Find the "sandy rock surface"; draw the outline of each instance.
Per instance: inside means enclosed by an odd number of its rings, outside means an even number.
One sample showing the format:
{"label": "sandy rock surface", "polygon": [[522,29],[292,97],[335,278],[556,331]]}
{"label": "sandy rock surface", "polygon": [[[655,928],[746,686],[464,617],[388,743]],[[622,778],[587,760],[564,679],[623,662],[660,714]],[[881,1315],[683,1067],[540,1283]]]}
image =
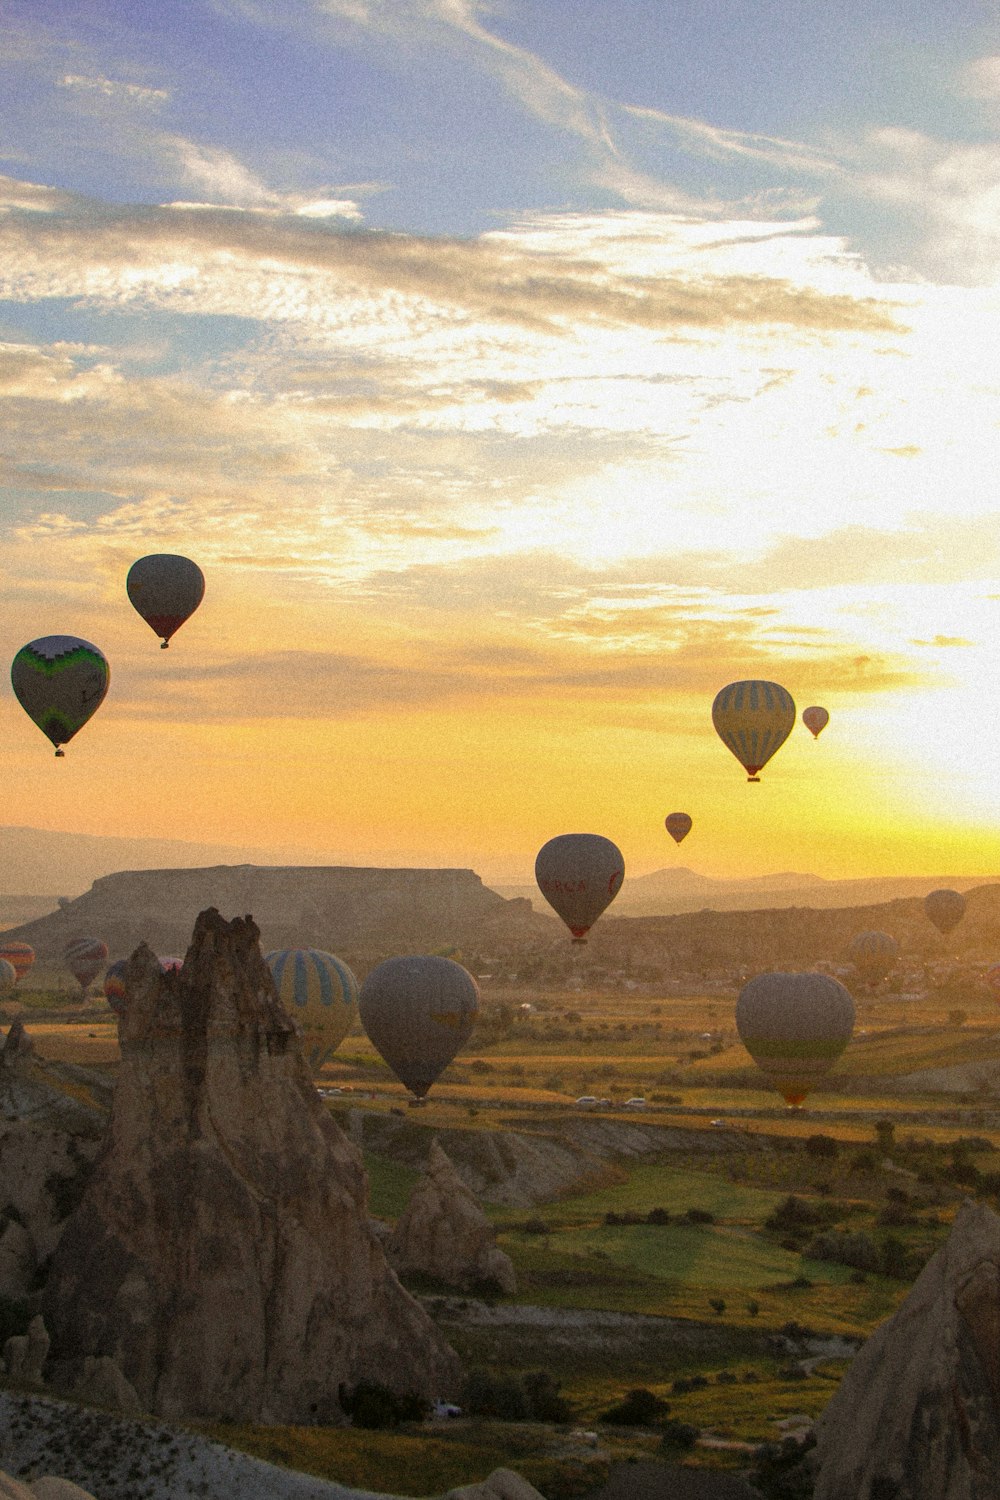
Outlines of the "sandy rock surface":
{"label": "sandy rock surface", "polygon": [[516,1277],[511,1259],[497,1246],[495,1230],[445,1152],[435,1140],[430,1151],[424,1175],[417,1184],[386,1246],[390,1263],[400,1272],[418,1271],[458,1288],[469,1288],[491,1279],[506,1293],[516,1292]]}

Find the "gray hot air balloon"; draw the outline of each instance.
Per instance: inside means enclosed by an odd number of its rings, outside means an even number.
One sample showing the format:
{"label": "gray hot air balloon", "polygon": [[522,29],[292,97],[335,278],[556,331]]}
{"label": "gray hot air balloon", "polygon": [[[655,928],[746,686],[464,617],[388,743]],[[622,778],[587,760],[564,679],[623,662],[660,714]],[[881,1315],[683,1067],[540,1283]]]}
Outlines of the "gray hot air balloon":
{"label": "gray hot air balloon", "polygon": [[95,645],[75,636],[53,635],[32,640],[18,651],[11,665],[11,681],[14,692],[23,709],[55,746],[56,757],[64,757],[62,748],[87,722],[101,704],[108,690],[109,670],[107,659]]}
{"label": "gray hot air balloon", "polygon": [[368,1037],[400,1081],[418,1097],[423,1097],[472,1032],[479,1008],[479,989],[473,977],[463,966],[447,958],[425,955],[389,959],[372,970],[364,981],[357,1001],[360,1018]]}
{"label": "gray hot air balloon", "polygon": [[966,909],[966,899],[958,892],[947,888],[934,890],[926,896],[924,903],[925,913],[934,926],[945,936],[961,921]]}
{"label": "gray hot air balloon", "polygon": [[589,930],[620,890],[624,877],[624,861],[621,852],[613,842],[601,835],[580,833],[560,835],[549,840],[537,854],[535,866],[536,881],[543,896],[569,928],[574,942],[583,943]]}
{"label": "gray hot air balloon", "polygon": [[130,602],[155,633],[162,637],[161,648],[166,649],[171,637],[199,606],[205,592],[205,578],[199,566],[184,556],[173,554],[151,554],[136,560],[127,574],[126,587]]}
{"label": "gray hot air balloon", "polygon": [[899,952],[899,944],[891,935],[875,930],[859,933],[851,942],[848,953],[860,977],[872,986],[878,983],[893,967]]}
{"label": "gray hot air balloon", "polygon": [[855,1017],[854,1001],[840,981],[820,973],[769,972],[755,977],[741,989],[736,1006],[736,1023],[741,1040],[770,1083],[792,1108],[800,1106],[809,1092],[839,1058],[851,1036]]}

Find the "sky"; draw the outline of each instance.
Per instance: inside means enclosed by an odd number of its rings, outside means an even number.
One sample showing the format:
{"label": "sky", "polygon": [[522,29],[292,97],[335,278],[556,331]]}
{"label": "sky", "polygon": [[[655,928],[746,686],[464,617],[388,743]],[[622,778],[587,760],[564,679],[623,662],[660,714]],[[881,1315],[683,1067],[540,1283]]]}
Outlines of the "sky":
{"label": "sky", "polygon": [[[529,880],[537,848],[556,833],[591,830],[616,840],[634,874],[682,862],[711,875],[994,874],[1000,855],[1000,780],[994,731],[1000,627],[1000,11],[984,2],[809,5],[789,0],[158,0],[157,6],[81,0],[4,0],[0,44],[0,631],[8,660],[31,638],[65,632],[98,644],[112,664],[109,698],[59,761],[2,680],[0,714],[12,824],[278,848],[336,862],[470,866],[491,881]],[[745,677],[771,679],[832,716],[819,741],[799,725],[754,787],[711,729],[717,690]],[[203,567],[207,597],[165,653],[127,602],[123,581],[133,559],[150,552],[182,552]],[[672,809],[695,819],[682,851],[663,832]]]}

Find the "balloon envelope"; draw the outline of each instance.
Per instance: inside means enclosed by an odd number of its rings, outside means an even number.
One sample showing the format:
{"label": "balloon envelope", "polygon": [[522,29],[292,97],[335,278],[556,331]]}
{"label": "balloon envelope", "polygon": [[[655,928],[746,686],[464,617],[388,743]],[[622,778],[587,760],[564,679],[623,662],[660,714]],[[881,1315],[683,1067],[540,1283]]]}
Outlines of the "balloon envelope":
{"label": "balloon envelope", "polygon": [[849,949],[851,959],[860,976],[870,985],[876,985],[893,967],[899,952],[899,943],[890,935],[875,929],[858,934],[851,942]]}
{"label": "balloon envelope", "polygon": [[758,773],[783,744],[794,726],[796,711],[794,702],[789,693],[777,683],[761,680],[745,680],[729,684],[718,693],[713,703],[712,718],[716,732],[747,772],[749,781],[759,781]]}
{"label": "balloon envelope", "polygon": [[358,988],[354,974],[342,960],[327,952],[310,948],[278,950],[265,954],[280,1000],[302,1031],[304,1054],[315,1071],[330,1057],[347,1034],[357,1012]]}
{"label": "balloon envelope", "polygon": [[103,653],[91,643],[74,636],[55,635],[39,638],[22,647],[14,658],[11,669],[12,688],[23,709],[55,746],[57,755],[62,755],[61,745],[69,742],[90,718],[104,699],[109,686],[109,667]]}
{"label": "balloon envelope", "polygon": [[106,970],[103,983],[103,992],[111,1008],[116,1015],[120,1016],[124,1013],[125,991],[124,975],[128,959],[119,959],[110,965]]}
{"label": "balloon envelope", "polygon": [[613,842],[601,835],[581,833],[556,836],[543,845],[536,858],[535,875],[541,893],[569,928],[575,942],[583,942],[589,929],[618,893],[624,880],[624,861],[621,852]]}
{"label": "balloon envelope", "polygon": [[804,710],[801,717],[803,722],[812,733],[814,738],[818,737],[829,721],[829,713],[825,708],[818,706],[810,706]]}
{"label": "balloon envelope", "polygon": [[400,1081],[418,1097],[423,1097],[472,1032],[479,1008],[479,989],[471,973],[453,960],[431,955],[390,958],[371,971],[363,983],[359,997],[359,1014],[368,1037]]}
{"label": "balloon envelope", "polygon": [[184,556],[173,554],[151,554],[138,559],[130,568],[126,582],[128,596],[133,606],[155,633],[162,638],[162,645],[166,647],[171,637],[199,606],[206,590],[204,576],[198,565]]}
{"label": "balloon envelope", "polygon": [[845,987],[833,977],[817,973],[770,972],[755,977],[741,989],[736,1006],[736,1023],[742,1042],[768,1080],[790,1106],[798,1106],[841,1055],[852,1033],[855,1015],[853,999]]}
{"label": "balloon envelope", "polygon": [[101,940],[90,937],[78,937],[70,940],[64,948],[64,956],[67,966],[82,989],[86,989],[106,964],[108,957],[108,946]]}
{"label": "balloon envelope", "polygon": [[924,903],[925,913],[934,926],[943,934],[949,933],[960,921],[965,913],[966,905],[965,899],[959,892],[949,889],[940,889],[927,894]]}
{"label": "balloon envelope", "polygon": [[32,947],[23,941],[10,940],[5,942],[0,942],[0,959],[5,960],[13,966],[18,983],[30,968],[36,956]]}
{"label": "balloon envelope", "polygon": [[692,818],[685,812],[675,812],[667,815],[665,822],[666,829],[676,843],[680,844],[690,831],[692,826]]}
{"label": "balloon envelope", "polygon": [[8,991],[14,987],[17,981],[17,973],[13,965],[7,959],[0,959],[0,992]]}

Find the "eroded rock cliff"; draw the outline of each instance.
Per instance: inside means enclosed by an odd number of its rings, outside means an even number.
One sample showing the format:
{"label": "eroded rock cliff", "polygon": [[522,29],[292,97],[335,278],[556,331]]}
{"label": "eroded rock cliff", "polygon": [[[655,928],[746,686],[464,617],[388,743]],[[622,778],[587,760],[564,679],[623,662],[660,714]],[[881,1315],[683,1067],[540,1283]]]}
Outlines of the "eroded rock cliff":
{"label": "eroded rock cliff", "polygon": [[877,1500],[890,1495],[896,1500],[994,1500],[1000,1493],[1000,1218],[984,1205],[967,1200],[961,1207],[947,1242],[930,1260],[897,1312],[877,1329],[858,1354],[817,1425],[817,1446],[810,1460],[817,1475],[813,1500]]}
{"label": "eroded rock cliff", "polygon": [[105,1144],[78,1209],[68,1222],[55,1254],[43,1303],[56,1375],[68,1388],[86,1356],[114,1358],[147,1410],[161,1416],[203,1416],[234,1420],[306,1422],[338,1419],[338,1385],[369,1378],[434,1397],[447,1391],[458,1377],[457,1359],[418,1304],[401,1287],[367,1225],[367,1182],[359,1153],[331,1119],[310,1081],[293,1024],[277,1000],[252,918],[224,921],[215,909],[200,913],[182,971],[165,974],[144,944],[130,958],[126,976],[128,1002],[120,1030],[122,1062]]}
{"label": "eroded rock cliff", "polygon": [[424,1174],[415,1187],[386,1247],[390,1262],[401,1272],[419,1272],[455,1287],[469,1289],[491,1281],[507,1294],[516,1291],[516,1275],[510,1258],[497,1246],[495,1230],[439,1143],[433,1141]]}

